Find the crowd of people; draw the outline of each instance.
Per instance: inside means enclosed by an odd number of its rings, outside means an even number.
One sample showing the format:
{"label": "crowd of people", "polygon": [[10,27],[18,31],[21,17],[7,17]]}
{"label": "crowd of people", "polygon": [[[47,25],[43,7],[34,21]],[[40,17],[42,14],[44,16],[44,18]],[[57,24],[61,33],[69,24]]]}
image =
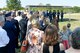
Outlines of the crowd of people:
{"label": "crowd of people", "polygon": [[[73,31],[72,32],[70,28],[71,24],[69,22],[67,25],[63,26],[62,31],[59,27],[59,23],[60,17],[61,14],[61,21],[63,21],[63,14],[64,14],[62,10],[60,14],[59,10],[56,12],[54,9],[52,13],[52,11],[28,11],[28,10],[21,12],[23,11],[17,11],[13,10],[15,11],[8,11],[8,12],[6,11],[2,13],[1,11],[0,14],[0,53],[16,53],[16,49],[15,51],[16,48],[22,49],[22,46],[29,46],[26,49],[26,51],[22,51],[22,50],[19,52],[30,53],[65,53],[65,50],[69,49],[72,45],[74,49],[77,49],[75,48],[80,49],[80,41],[77,41],[80,40],[80,35],[79,31],[80,33],[80,28],[76,29],[78,30]],[[60,44],[62,43],[64,48],[65,49],[61,50],[60,46],[61,48]],[[24,43],[28,42],[27,43],[27,44]],[[77,38],[78,40],[76,41]],[[78,46],[75,46],[76,45]]]}

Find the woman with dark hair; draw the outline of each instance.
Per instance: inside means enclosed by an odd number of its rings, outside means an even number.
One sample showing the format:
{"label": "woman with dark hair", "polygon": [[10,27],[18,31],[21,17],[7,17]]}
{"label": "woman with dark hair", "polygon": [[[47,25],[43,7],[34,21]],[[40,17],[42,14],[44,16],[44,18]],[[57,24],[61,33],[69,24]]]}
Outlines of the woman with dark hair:
{"label": "woman with dark hair", "polygon": [[59,29],[58,17],[54,17],[53,21],[52,19],[52,24],[54,24],[57,28],[58,31]]}
{"label": "woman with dark hair", "polygon": [[44,42],[43,49],[43,53],[59,53],[60,51],[58,40],[58,34],[57,27],[54,25],[48,25],[46,29],[45,30],[45,35],[43,41]]}

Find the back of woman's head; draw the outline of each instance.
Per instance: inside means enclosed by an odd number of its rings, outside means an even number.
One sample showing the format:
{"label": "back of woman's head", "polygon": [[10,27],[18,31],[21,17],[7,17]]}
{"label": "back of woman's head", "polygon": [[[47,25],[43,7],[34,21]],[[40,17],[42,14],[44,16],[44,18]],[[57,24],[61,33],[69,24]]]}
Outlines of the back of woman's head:
{"label": "back of woman's head", "polygon": [[45,18],[45,24],[50,24],[50,22],[49,18]]}
{"label": "back of woman's head", "polygon": [[47,45],[55,45],[57,42],[58,38],[58,34],[57,27],[54,25],[48,25],[46,29],[45,30],[45,36],[44,43]]}
{"label": "back of woman's head", "polygon": [[39,28],[39,21],[35,18],[34,17],[31,21],[31,23],[32,27]]}

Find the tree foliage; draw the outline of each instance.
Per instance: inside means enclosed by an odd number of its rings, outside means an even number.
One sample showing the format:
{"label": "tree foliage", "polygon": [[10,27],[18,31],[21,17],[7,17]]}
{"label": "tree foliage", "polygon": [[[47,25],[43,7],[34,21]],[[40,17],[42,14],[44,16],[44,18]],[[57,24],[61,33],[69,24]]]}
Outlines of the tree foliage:
{"label": "tree foliage", "polygon": [[19,0],[9,0],[5,1],[7,2],[7,8],[9,8],[9,10],[14,10],[12,9],[19,10],[21,9],[21,1]]}
{"label": "tree foliage", "polygon": [[80,7],[74,6],[73,9],[76,13],[80,12]]}
{"label": "tree foliage", "polygon": [[51,6],[51,4],[46,4],[46,6]]}

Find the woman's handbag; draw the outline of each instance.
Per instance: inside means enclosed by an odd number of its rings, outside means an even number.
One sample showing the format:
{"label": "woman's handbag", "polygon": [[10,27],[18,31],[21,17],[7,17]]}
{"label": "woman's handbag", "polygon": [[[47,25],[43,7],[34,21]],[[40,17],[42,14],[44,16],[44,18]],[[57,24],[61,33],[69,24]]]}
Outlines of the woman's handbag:
{"label": "woman's handbag", "polygon": [[28,40],[24,40],[21,47],[21,52],[25,53],[27,51],[28,47],[29,43],[28,45]]}

